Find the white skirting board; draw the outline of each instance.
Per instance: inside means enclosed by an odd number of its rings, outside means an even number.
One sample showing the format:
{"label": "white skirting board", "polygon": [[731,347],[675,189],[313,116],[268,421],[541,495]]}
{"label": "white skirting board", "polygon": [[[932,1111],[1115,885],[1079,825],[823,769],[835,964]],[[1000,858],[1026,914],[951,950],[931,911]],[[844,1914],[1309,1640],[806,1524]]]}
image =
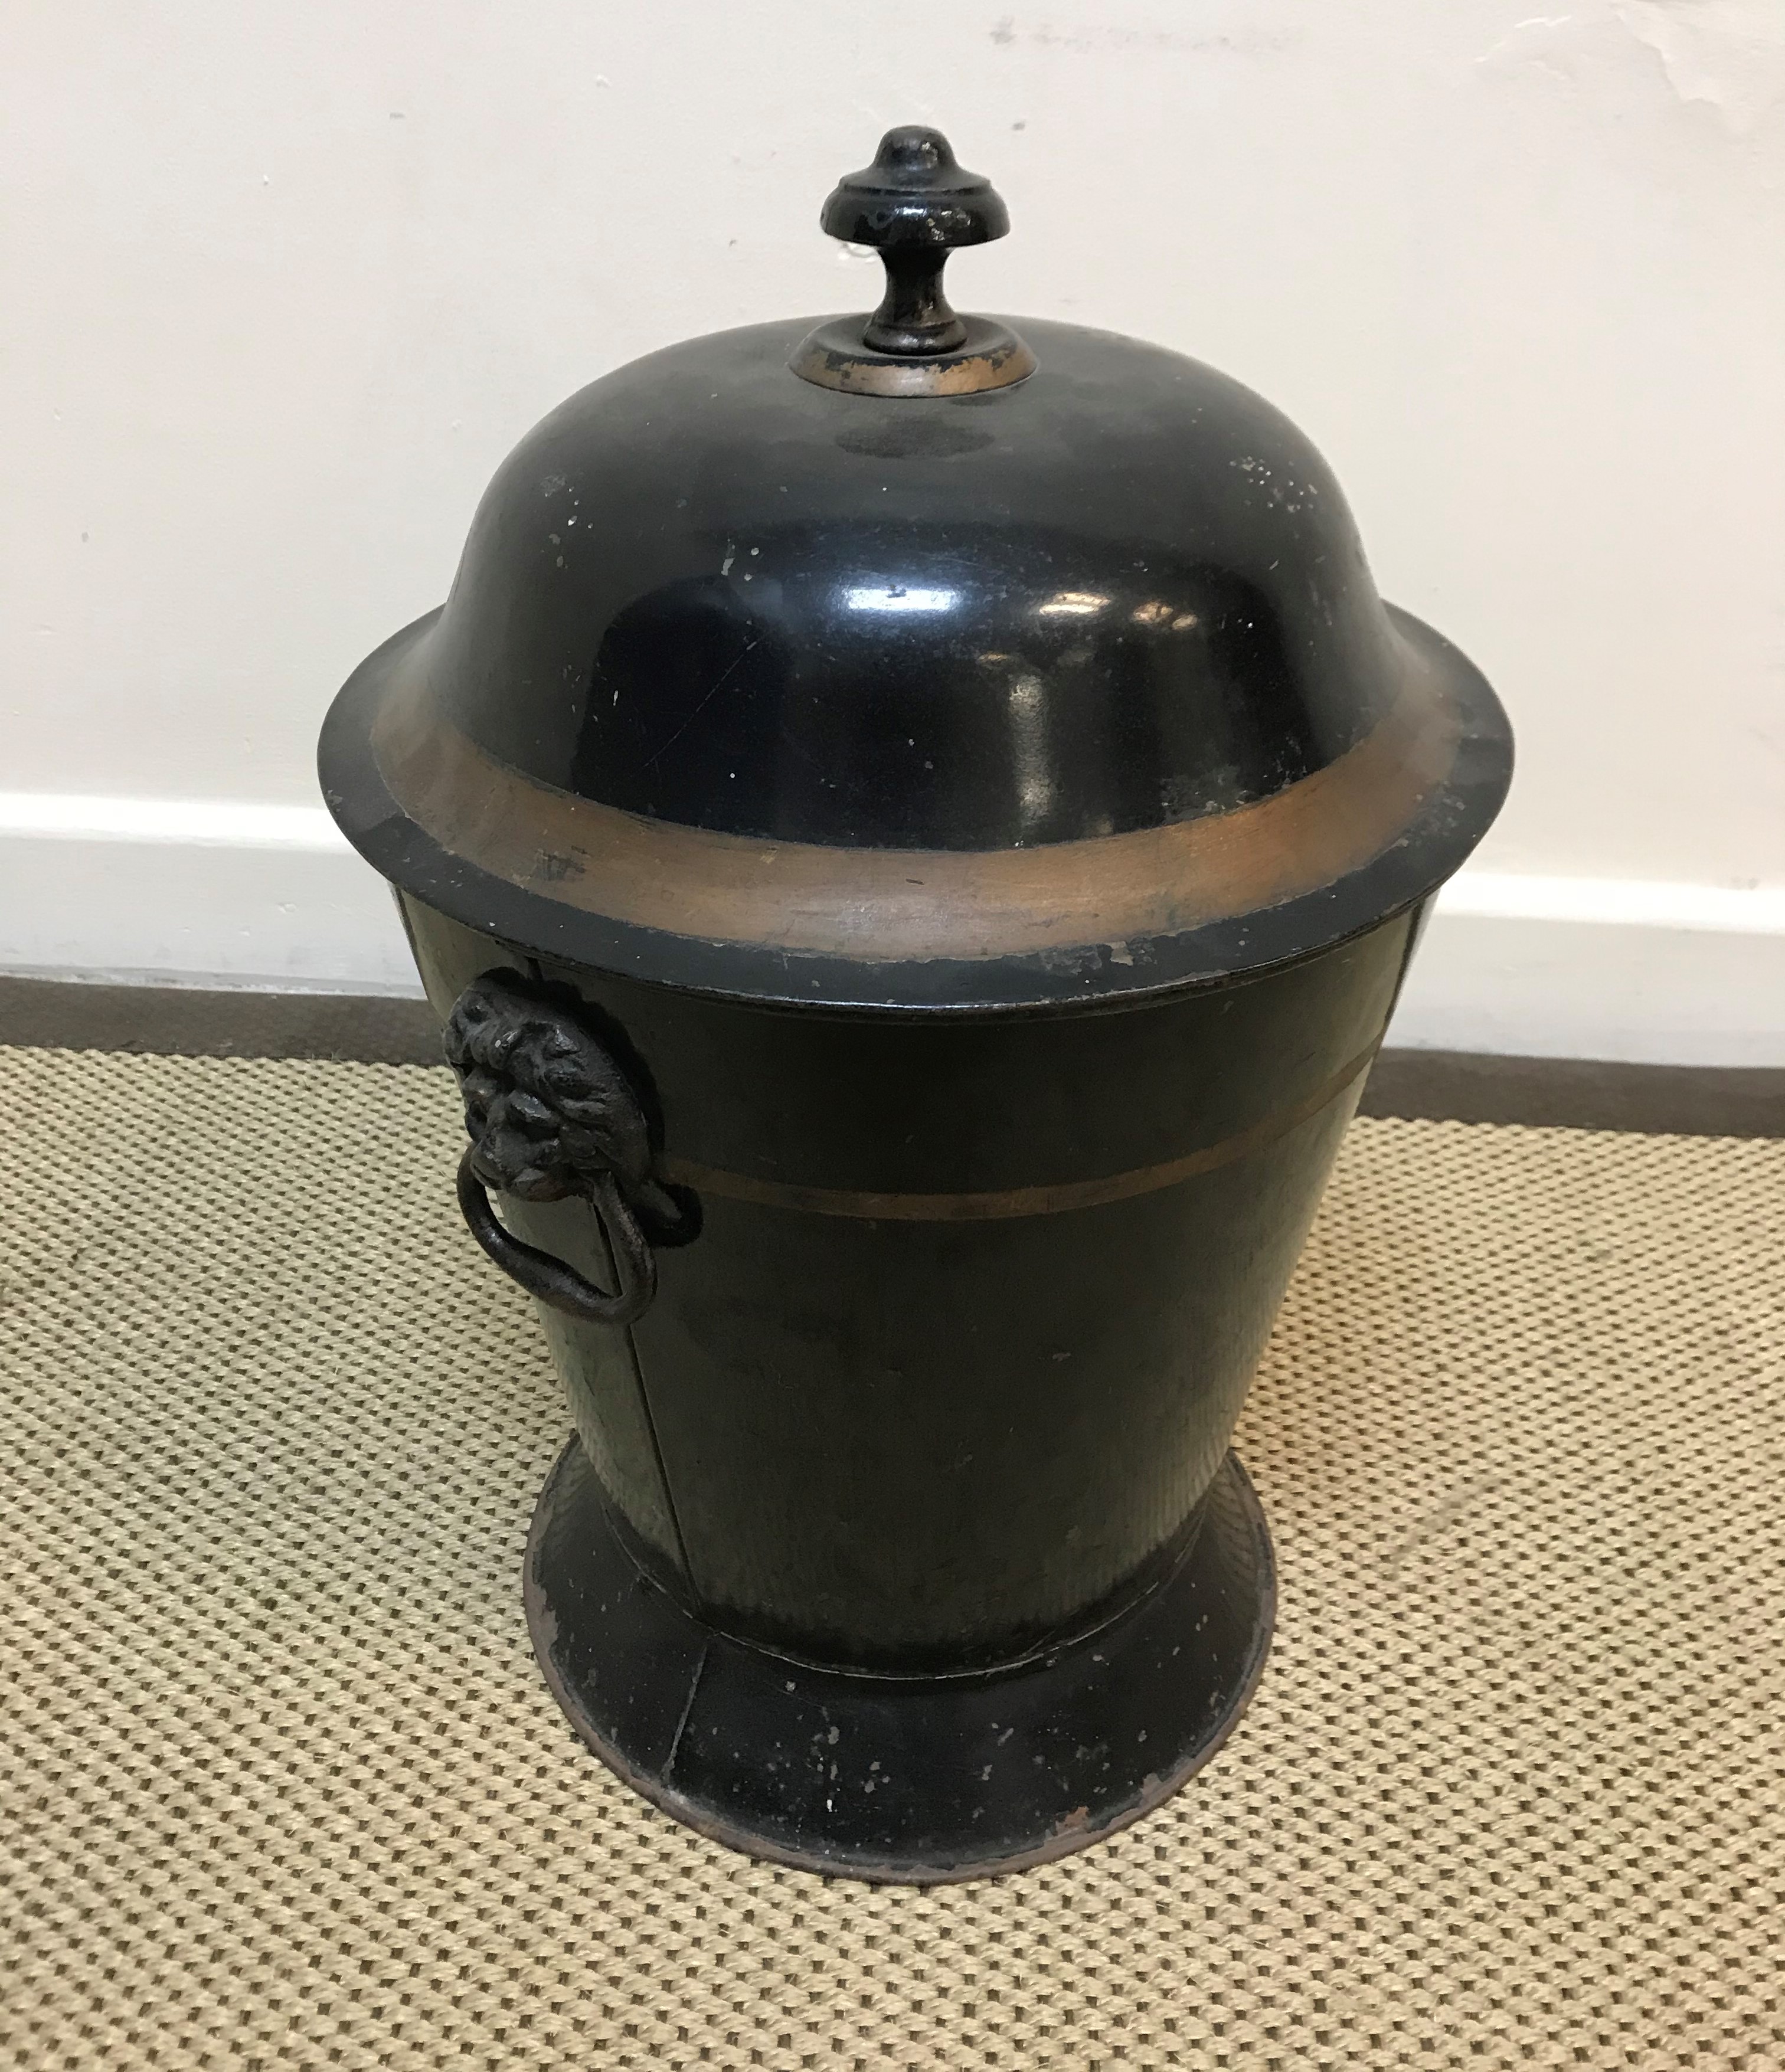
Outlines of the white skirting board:
{"label": "white skirting board", "polygon": [[1398,1047],[1705,1067],[1785,1067],[1785,890],[1741,890],[1659,882],[1465,872],[1442,892],[1405,982],[1388,1041]]}
{"label": "white skirting board", "polygon": [[151,983],[419,996],[421,990],[389,890],[345,843],[323,808],[0,793],[0,970]]}
{"label": "white skirting board", "polygon": [[[322,808],[0,794],[0,971],[171,984],[413,995],[419,990],[388,890],[344,845]],[[1704,1066],[1785,1067],[1785,889],[1740,890],[1640,881],[1467,872],[1446,891],[1427,929],[1390,1033],[1396,1046]]]}

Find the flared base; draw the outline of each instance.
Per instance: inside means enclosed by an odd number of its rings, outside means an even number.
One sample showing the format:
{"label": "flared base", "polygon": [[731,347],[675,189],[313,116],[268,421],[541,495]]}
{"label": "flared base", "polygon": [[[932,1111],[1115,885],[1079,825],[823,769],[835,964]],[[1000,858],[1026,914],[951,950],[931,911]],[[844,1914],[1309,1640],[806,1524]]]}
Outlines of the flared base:
{"label": "flared base", "polygon": [[556,1462],[537,1507],[528,1552],[524,1598],[533,1643],[549,1688],[589,1747],[643,1796],[697,1832],[755,1856],[870,1881],[927,1884],[998,1874],[1062,1856],[1130,1823],[1166,1799],[1218,1749],[1252,1692],[1269,1646],[1276,1596],[1271,1547],[1259,1499],[1231,1452],[1211,1490],[1203,1526],[1176,1568],[1151,1592],[1089,1635],[993,1671],[907,1679],[815,1668],[738,1641],[701,1623],[647,1578],[615,1536],[593,1469],[574,1438]]}

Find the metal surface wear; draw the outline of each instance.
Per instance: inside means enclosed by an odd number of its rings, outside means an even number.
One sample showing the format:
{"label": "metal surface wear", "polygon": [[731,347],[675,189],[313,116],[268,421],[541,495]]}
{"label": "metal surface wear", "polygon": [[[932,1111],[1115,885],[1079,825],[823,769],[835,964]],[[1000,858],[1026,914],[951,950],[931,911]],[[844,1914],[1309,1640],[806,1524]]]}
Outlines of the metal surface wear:
{"label": "metal surface wear", "polygon": [[986,850],[836,847],[729,833],[630,813],[541,784],[496,760],[430,712],[418,677],[391,691],[374,729],[373,750],[393,800],[445,849],[496,875],[601,917],[680,935],[882,963],[1027,956],[1099,944],[1117,950],[1316,891],[1392,849],[1453,766],[1462,721],[1429,658],[1409,645],[1408,672],[1417,686],[1337,760],[1263,800],[1232,812],[1092,839]]}
{"label": "metal surface wear", "polygon": [[1255,1689],[1268,1648],[1276,1603],[1272,1550],[1256,1494],[1232,1454],[1223,1462],[1195,1534],[1154,1588],[1111,1625],[995,1672],[944,1679],[888,1679],[830,1673],[761,1652],[701,1624],[634,1567],[608,1522],[599,1483],[574,1440],[542,1491],[529,1547],[525,1601],[536,1648],[552,1689],[586,1744],[634,1788],[693,1828],[760,1858],[891,1883],[934,1884],[994,1875],[1047,1862],[1120,1830],[1166,1798],[1218,1749]]}

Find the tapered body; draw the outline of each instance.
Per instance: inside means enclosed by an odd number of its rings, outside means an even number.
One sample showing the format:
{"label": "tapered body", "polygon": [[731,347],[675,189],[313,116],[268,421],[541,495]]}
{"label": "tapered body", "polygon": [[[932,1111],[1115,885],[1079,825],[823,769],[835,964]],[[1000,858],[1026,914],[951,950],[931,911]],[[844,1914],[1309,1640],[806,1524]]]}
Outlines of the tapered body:
{"label": "tapered body", "polygon": [[[701,1001],[544,961],[648,1073],[666,1174],[693,1186],[703,1207],[699,1240],[660,1254],[657,1299],[636,1324],[616,1329],[541,1312],[586,1451],[639,1547],[672,1589],[725,1626],[815,1661],[906,1671],[997,1662],[1096,1616],[1174,1547],[1214,1475],[1396,992],[1411,931],[1405,915],[1322,956],[1266,978],[1141,1008],[1010,1019],[841,1015]],[[483,970],[525,956],[407,902],[422,976],[442,1014]],[[601,1278],[607,1268],[601,1228],[585,1202],[510,1208],[520,1233]]]}

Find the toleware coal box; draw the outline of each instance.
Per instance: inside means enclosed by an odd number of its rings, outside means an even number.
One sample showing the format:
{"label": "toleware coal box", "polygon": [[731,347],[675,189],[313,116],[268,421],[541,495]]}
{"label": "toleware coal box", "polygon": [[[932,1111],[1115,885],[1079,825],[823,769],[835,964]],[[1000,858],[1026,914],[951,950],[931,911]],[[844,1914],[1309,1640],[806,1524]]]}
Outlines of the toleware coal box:
{"label": "toleware coal box", "polygon": [[1478,672],[1437,633],[1379,598],[1338,485],[1307,439],[1249,389],[1174,351],[1074,325],[957,316],[941,286],[949,252],[1005,234],[1005,204],[933,130],[896,130],[823,206],[824,229],[881,251],[887,290],[871,316],[758,324],[679,343],[594,380],[522,441],[483,498],[446,605],[392,637],[341,690],[322,735],[321,779],[342,828],[394,888],[467,1104],[459,1201],[484,1251],[535,1297],[576,1428],[539,1501],[524,1587],[548,1683],[589,1746],[668,1813],[755,1854],[836,1873],[920,1882],[1010,1869],[1076,1848],[1156,1805],[1216,1748],[1261,1673],[1274,1597],[1264,1514],[1228,1440],[1433,894],[1482,837],[1510,779],[1507,723]]}

